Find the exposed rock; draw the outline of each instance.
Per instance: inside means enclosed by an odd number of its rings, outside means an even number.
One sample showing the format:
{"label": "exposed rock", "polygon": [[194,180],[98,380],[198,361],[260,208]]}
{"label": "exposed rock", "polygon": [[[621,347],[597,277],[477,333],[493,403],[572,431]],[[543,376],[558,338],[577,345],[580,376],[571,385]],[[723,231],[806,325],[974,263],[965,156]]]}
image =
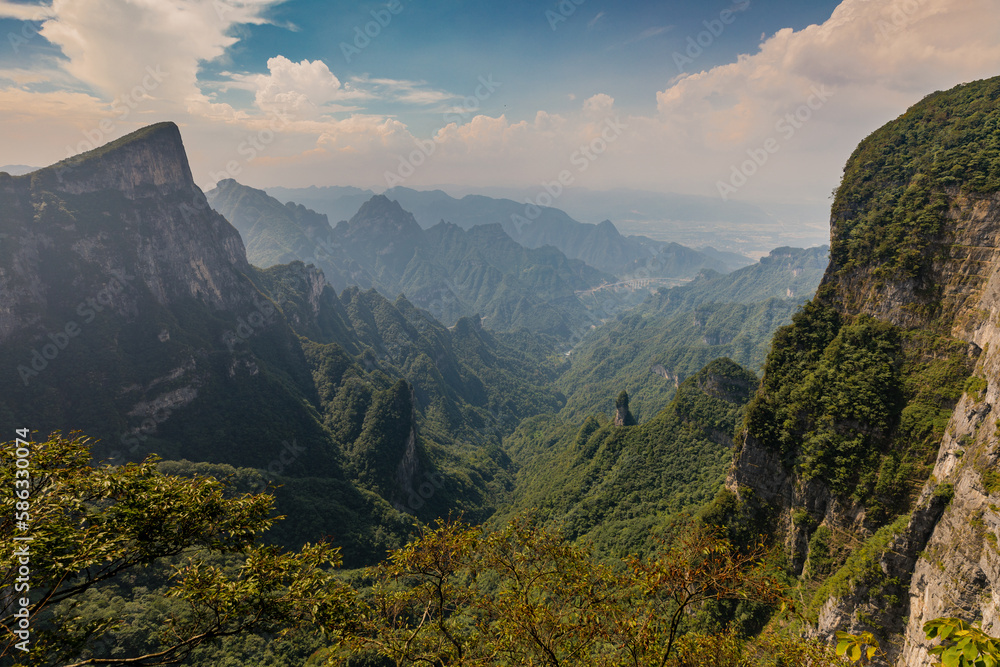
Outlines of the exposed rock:
{"label": "exposed rock", "polygon": [[[968,359],[975,364],[974,379],[951,414],[932,473],[911,505],[909,520],[901,523],[876,552],[877,576],[852,579],[822,606],[814,634],[831,640],[836,631],[877,631],[893,665],[912,667],[934,664],[922,627],[928,620],[951,615],[970,621],[981,620],[986,633],[1000,634],[1000,487],[997,406],[1000,392],[1000,193],[984,194],[958,184],[934,191],[943,220],[934,233],[907,242],[919,246],[919,270],[891,272],[881,261],[847,261],[848,254],[863,246],[847,229],[868,233],[874,228],[860,226],[866,201],[856,192],[839,193],[832,225],[832,258],[816,299],[834,308],[849,322],[864,314],[895,325],[904,331],[932,332],[968,343]],[[744,433],[726,484],[734,493],[749,489],[779,512],[779,530],[798,573],[808,558],[810,530],[821,524],[852,536],[859,545],[874,534],[863,505],[834,494],[820,481],[800,475],[795,451],[783,456]],[[972,92],[956,89],[964,102],[974,96],[996,103],[997,80],[970,84]],[[858,183],[872,177],[874,162],[864,162]],[[808,513],[808,526],[796,525],[792,511]],[[851,161],[872,160],[861,146]],[[916,173],[911,190],[927,187]],[[935,127],[929,122],[923,142],[930,142]],[[878,132],[892,134],[892,123]],[[846,171],[860,169],[850,162]]]}
{"label": "exposed rock", "polygon": [[616,399],[614,422],[614,426],[632,426],[636,424],[636,421],[629,409],[629,398],[627,392],[623,390]]}

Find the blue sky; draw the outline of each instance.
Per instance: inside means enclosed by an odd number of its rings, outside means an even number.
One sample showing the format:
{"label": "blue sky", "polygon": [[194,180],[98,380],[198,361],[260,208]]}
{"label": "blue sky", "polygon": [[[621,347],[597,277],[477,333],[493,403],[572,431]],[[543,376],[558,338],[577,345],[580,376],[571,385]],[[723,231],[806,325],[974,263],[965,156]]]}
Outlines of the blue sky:
{"label": "blue sky", "polygon": [[[293,61],[322,59],[342,81],[353,76],[425,81],[428,88],[464,95],[474,91],[478,76],[491,74],[505,86],[502,93],[484,105],[482,111],[497,114],[506,111],[512,119],[531,118],[539,107],[558,113],[576,107],[569,95],[581,100],[598,93],[610,94],[625,109],[650,112],[656,108],[655,91],[680,73],[672,54],[686,50],[688,38],[705,31],[704,21],[717,21],[721,11],[734,7],[732,2],[622,2],[586,0],[565,17],[558,3],[517,0],[502,3],[425,0],[399,1],[400,10],[361,53],[345,56],[341,44],[355,45],[356,30],[373,21],[372,11],[386,13],[386,2],[332,3],[315,0],[300,0],[279,5],[269,13],[277,24],[296,27],[294,31],[274,25],[249,26],[247,39],[231,52],[229,62],[209,65],[205,75],[226,70],[264,72],[268,58],[279,52]],[[837,1],[754,0],[732,18],[722,34],[685,70],[693,71],[731,62],[738,54],[754,52],[763,37],[787,27],[798,29],[828,19]],[[440,114],[411,105],[386,104],[373,106],[371,111],[404,115],[413,126],[428,131],[441,124]]]}
{"label": "blue sky", "polygon": [[[857,141],[931,92],[1000,73],[1000,24],[995,19],[995,0],[757,0],[730,2],[613,2],[606,0],[495,3],[431,0],[331,3],[318,0],[0,0],[0,164],[48,164],[101,144],[154,121],[173,120],[180,125],[197,183],[206,188],[228,176],[254,186],[350,185],[380,190],[389,186],[540,189],[558,179],[593,190],[629,188],[783,204],[807,204],[823,210]],[[341,44],[355,44],[356,28],[374,32],[373,11],[386,23],[364,48],[346,57]],[[701,40],[701,52],[677,66],[692,40]]]}

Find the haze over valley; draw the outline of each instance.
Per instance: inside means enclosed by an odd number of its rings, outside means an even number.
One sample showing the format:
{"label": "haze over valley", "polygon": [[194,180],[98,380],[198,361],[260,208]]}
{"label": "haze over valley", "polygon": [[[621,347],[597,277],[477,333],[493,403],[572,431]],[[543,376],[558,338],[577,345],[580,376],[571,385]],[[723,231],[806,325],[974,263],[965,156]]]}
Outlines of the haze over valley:
{"label": "haze over valley", "polygon": [[0,0],[0,222],[0,661],[12,667],[243,666],[260,667],[761,665],[768,667],[987,665],[1000,664],[1000,420],[1000,33],[992,0],[758,0],[714,3],[575,0],[481,4],[280,0]]}

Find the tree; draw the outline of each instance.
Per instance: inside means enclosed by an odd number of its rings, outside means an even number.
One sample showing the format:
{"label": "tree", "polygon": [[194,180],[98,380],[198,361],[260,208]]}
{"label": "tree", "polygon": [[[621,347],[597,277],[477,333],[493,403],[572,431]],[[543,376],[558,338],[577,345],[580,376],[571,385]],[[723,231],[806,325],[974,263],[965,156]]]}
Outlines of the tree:
{"label": "tree", "polygon": [[441,521],[367,573],[372,588],[363,597],[363,628],[338,655],[342,660],[349,655],[388,658],[394,665],[537,666],[588,665],[610,667],[667,664],[687,614],[709,600],[748,599],[777,603],[784,589],[765,569],[763,547],[740,552],[714,531],[687,524],[652,556],[605,563],[594,556],[587,547],[568,542],[557,532],[540,526],[530,517],[520,516],[491,533],[456,521]]}
{"label": "tree", "polygon": [[631,557],[628,561],[636,594],[630,604],[630,609],[619,624],[623,628],[621,641],[634,656],[634,663],[666,665],[686,614],[708,601],[749,600],[777,606],[784,601],[784,587],[767,569],[765,559],[767,552],[761,543],[747,550],[738,549],[716,529],[699,524],[681,525],[673,531],[672,540],[661,539],[659,549],[647,558]]}
{"label": "tree", "polygon": [[[73,433],[69,438],[56,433],[43,442],[6,443],[0,473],[0,541],[0,583],[5,591],[19,591],[5,600],[0,616],[3,639],[0,656],[17,664],[48,665],[160,665],[180,662],[198,646],[241,633],[284,634],[303,627],[334,633],[350,624],[353,591],[335,580],[329,568],[339,565],[339,550],[327,544],[307,545],[293,554],[256,543],[259,535],[272,525],[273,496],[232,493],[222,482],[209,477],[179,478],[158,472],[155,457],[128,466],[95,465],[91,460],[89,439]],[[137,655],[101,657],[94,654],[95,641],[113,629],[120,619],[84,619],[73,610],[75,601],[126,574],[148,566],[159,567],[173,563],[164,597],[181,602],[163,623],[156,649]],[[28,461],[27,468],[16,465],[17,457]]]}

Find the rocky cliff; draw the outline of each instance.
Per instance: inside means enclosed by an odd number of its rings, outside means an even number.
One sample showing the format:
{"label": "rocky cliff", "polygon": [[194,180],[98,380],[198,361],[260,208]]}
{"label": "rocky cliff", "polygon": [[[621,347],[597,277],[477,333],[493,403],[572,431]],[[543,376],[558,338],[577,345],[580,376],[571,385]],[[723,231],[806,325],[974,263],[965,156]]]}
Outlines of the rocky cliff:
{"label": "rocky cliff", "polygon": [[762,386],[750,407],[727,486],[747,501],[762,502],[778,515],[776,533],[783,538],[817,635],[831,637],[836,630],[874,630],[896,665],[932,665],[922,627],[927,620],[945,615],[983,621],[984,630],[1000,635],[1000,560],[996,546],[1000,519],[1000,475],[997,471],[998,421],[992,409],[998,399],[1000,282],[1000,78],[933,94],[866,139],[851,156],[832,209],[831,261],[815,300],[775,337]]}
{"label": "rocky cliff", "polygon": [[[295,424],[299,441],[313,453],[315,469],[334,475],[339,467],[320,425],[307,407],[316,401],[310,373],[295,335],[271,300],[253,284],[240,234],[212,208],[194,183],[177,125],[161,122],[107,145],[24,176],[0,175],[0,352],[3,412],[10,420],[41,430],[80,428],[101,439],[94,453],[116,459],[141,459],[149,453],[264,467],[281,452],[282,433],[275,423]],[[258,395],[271,396],[266,406],[255,405]]]}

